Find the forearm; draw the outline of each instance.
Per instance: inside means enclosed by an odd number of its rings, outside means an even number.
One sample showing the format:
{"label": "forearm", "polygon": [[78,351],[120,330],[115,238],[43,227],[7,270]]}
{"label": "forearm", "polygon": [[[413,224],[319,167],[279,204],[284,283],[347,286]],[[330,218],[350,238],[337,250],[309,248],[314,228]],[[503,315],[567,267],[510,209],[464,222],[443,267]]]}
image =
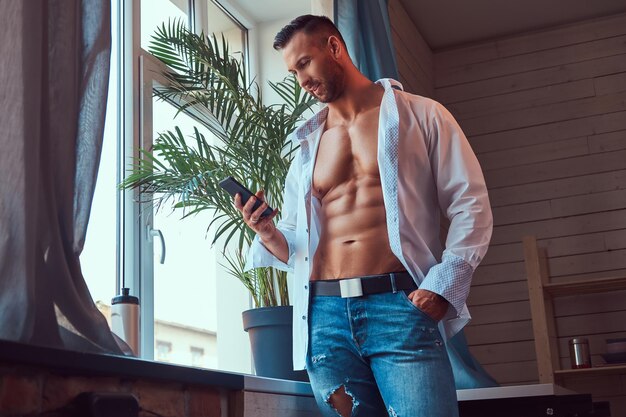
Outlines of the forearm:
{"label": "forearm", "polygon": [[260,241],[264,247],[283,263],[287,263],[289,258],[289,247],[286,239],[284,235],[275,227],[273,231],[269,236],[263,236],[259,235]]}

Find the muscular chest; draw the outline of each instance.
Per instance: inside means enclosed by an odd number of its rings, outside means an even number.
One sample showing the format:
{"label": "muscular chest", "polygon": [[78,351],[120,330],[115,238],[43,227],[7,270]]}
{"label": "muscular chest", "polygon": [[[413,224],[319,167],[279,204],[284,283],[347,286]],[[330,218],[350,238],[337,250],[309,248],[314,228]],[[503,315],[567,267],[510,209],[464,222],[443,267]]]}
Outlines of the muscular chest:
{"label": "muscular chest", "polygon": [[347,126],[342,125],[331,128],[324,132],[321,138],[316,158],[313,176],[313,195],[321,200],[330,192],[342,187],[354,185],[362,178],[379,179],[379,169],[377,160],[378,140],[378,112],[372,112],[366,117],[360,117],[356,123]]}

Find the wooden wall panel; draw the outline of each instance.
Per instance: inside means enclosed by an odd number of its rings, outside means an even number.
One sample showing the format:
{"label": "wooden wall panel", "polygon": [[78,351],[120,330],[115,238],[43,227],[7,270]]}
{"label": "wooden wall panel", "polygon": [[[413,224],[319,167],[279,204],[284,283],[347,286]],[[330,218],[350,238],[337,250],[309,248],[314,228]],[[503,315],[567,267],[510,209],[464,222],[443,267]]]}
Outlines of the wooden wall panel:
{"label": "wooden wall panel", "polygon": [[[468,302],[474,319],[465,330],[473,354],[499,382],[506,385],[538,381],[526,277],[521,240],[523,235],[534,234],[547,252],[550,275],[555,282],[584,278],[597,278],[626,274],[626,13],[551,29],[443,51],[434,51],[435,97],[450,109],[467,135],[484,171],[494,215],[494,231],[489,252],[476,272]],[[607,338],[626,337],[626,290],[612,293],[565,297],[556,300],[554,307],[561,365],[569,367],[568,338],[585,335],[590,340],[593,363],[601,364]],[[596,399],[611,399],[615,415],[626,415],[626,376],[610,376],[611,383],[569,378],[563,382],[574,388],[593,393]]]}
{"label": "wooden wall panel", "polygon": [[482,365],[512,362],[512,358],[518,361],[528,361],[535,360],[534,347],[533,341],[518,341],[514,342],[473,346],[472,351],[474,356]]}
{"label": "wooden wall panel", "polygon": [[444,68],[437,66],[435,82],[435,87],[441,87],[493,78],[505,75],[515,74],[589,60],[613,56],[626,53],[626,35],[612,37],[569,45],[562,46],[558,48],[538,51],[520,55],[515,55],[465,66]]}
{"label": "wooden wall panel", "polygon": [[499,58],[518,55],[570,45],[587,42],[592,39],[603,39],[623,35],[626,24],[626,15],[620,14],[614,16],[567,25],[557,28],[539,31],[521,36],[514,36],[495,40],[463,48],[452,48],[446,51],[438,51],[435,63],[437,69],[464,66],[475,63],[489,61]]}
{"label": "wooden wall panel", "polygon": [[466,100],[497,95],[517,91],[596,77],[620,72],[626,69],[625,55],[621,54],[603,58],[546,68],[541,70],[499,76],[495,78],[453,85],[437,89],[437,98],[448,103],[454,103]]}
{"label": "wooden wall panel", "polygon": [[553,85],[543,86],[525,90],[502,94],[494,97],[482,97],[475,99],[451,104],[447,107],[455,114],[457,118],[462,120],[486,115],[493,116],[494,114],[518,110],[531,107],[562,102],[581,98],[594,97],[596,93],[596,85],[592,79],[585,79]]}
{"label": "wooden wall panel", "polygon": [[[482,154],[488,152],[526,146],[577,137],[608,133],[626,129],[626,112],[616,112],[551,123],[482,135],[473,135],[471,142],[473,149],[478,153]],[[626,55],[623,59],[626,63]]]}
{"label": "wooden wall panel", "polygon": [[[497,207],[504,206],[526,202],[539,201],[547,199],[586,194],[626,188],[626,170],[614,170],[606,172],[572,177],[566,178],[505,187],[496,189],[492,188],[489,196],[492,207]],[[626,137],[623,141],[619,141],[620,145],[626,142]]]}
{"label": "wooden wall panel", "polygon": [[399,0],[391,0],[387,3],[391,23],[392,37],[396,54],[400,81],[403,85],[406,91],[428,97],[434,97],[434,58],[431,50],[406,12]]}
{"label": "wooden wall panel", "polygon": [[514,111],[466,119],[460,118],[468,135],[479,135],[516,129],[530,126],[534,126],[608,113],[626,111],[626,91],[621,93],[586,98],[578,100],[574,100],[523,109],[518,111]]}
{"label": "wooden wall panel", "polygon": [[553,180],[559,178],[567,178],[587,175],[596,173],[616,171],[626,169],[626,150],[621,151],[592,154],[578,157],[556,160],[508,168],[485,171],[485,176],[487,183],[490,188],[497,188]]}
{"label": "wooden wall panel", "polygon": [[[553,260],[558,257],[562,256],[609,251],[617,249],[626,249],[626,230],[620,228],[620,230],[596,233],[582,234],[542,240],[542,245],[546,249],[548,257]],[[497,268],[509,268],[508,264],[515,262],[523,262],[522,243],[512,243],[508,244],[497,245],[490,248],[488,253],[481,263],[481,271],[490,266]],[[478,283],[474,281],[475,286]]]}

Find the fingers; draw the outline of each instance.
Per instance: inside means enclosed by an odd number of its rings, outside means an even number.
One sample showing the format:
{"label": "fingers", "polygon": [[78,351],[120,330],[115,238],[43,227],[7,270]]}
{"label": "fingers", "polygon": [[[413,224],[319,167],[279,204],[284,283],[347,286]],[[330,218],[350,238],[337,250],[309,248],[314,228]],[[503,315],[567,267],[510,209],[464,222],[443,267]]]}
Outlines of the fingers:
{"label": "fingers", "polygon": [[258,229],[264,228],[265,224],[272,223],[272,219],[275,217],[278,212],[278,209],[275,209],[271,214],[266,216],[260,217],[257,223],[255,223],[251,220],[252,224],[257,226]]}
{"label": "fingers", "polygon": [[278,209],[275,209],[270,215],[262,216],[263,212],[268,208],[268,204],[264,200],[258,208],[254,209],[254,206],[257,200],[263,200],[264,194],[264,190],[260,190],[255,193],[255,196],[249,198],[245,204],[242,204],[241,196],[238,192],[234,198],[234,205],[242,214],[243,219],[246,224],[257,233],[267,225],[278,213]]}
{"label": "fingers", "polygon": [[[256,197],[252,196],[254,197],[249,198],[245,204],[242,204],[241,197],[239,193],[235,195],[235,204],[237,208],[243,213],[244,217],[245,220],[249,219],[252,213],[254,205],[256,201]],[[237,206],[238,204],[239,206],[238,208]]]}
{"label": "fingers", "polygon": [[236,193],[234,197],[234,206],[240,211],[244,210],[241,202],[241,195],[238,193]]}
{"label": "fingers", "polygon": [[417,289],[412,292],[408,295],[409,300],[417,307],[436,321],[441,320],[445,314],[448,308],[448,302],[442,297],[429,291]]}
{"label": "fingers", "polygon": [[255,211],[250,213],[250,221],[254,224],[258,223],[264,210],[269,206],[264,201],[264,190],[258,190],[255,194],[255,196],[251,198],[249,202],[251,205],[250,211],[254,209],[254,205],[256,202],[256,200],[263,201],[263,203]]}
{"label": "fingers", "polygon": [[262,216],[263,212],[267,209],[268,205],[266,202],[263,202],[258,208],[251,213],[250,218],[250,219],[253,224],[258,223]]}

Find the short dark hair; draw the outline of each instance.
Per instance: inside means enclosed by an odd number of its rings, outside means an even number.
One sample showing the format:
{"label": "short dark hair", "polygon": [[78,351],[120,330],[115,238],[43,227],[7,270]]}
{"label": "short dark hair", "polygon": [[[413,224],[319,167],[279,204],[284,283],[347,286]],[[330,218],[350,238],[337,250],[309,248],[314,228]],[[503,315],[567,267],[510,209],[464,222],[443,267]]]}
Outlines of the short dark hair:
{"label": "short dark hair", "polygon": [[280,30],[275,37],[273,45],[275,50],[280,50],[286,46],[296,33],[303,32],[308,35],[315,33],[319,33],[325,36],[321,43],[325,43],[331,35],[337,36],[345,46],[345,42],[341,34],[333,22],[327,16],[317,16],[308,14],[300,16],[294,19]]}

